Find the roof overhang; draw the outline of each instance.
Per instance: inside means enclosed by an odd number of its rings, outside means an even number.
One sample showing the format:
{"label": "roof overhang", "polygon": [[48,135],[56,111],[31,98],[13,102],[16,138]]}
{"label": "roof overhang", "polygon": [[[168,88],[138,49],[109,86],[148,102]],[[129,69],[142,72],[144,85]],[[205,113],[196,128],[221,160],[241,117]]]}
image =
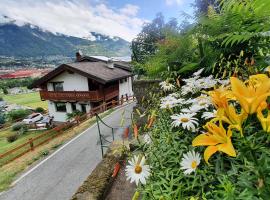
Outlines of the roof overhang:
{"label": "roof overhang", "polygon": [[41,86],[45,84],[55,77],[64,72],[65,71],[67,71],[77,73],[85,77],[89,78],[98,82],[102,84],[110,83],[111,82],[125,78],[133,76],[133,74],[131,74],[115,78],[116,79],[105,80],[100,78],[96,76],[94,76],[81,70],[75,69],[77,68],[72,67],[67,64],[63,64],[58,67],[44,76],[34,82],[31,86],[32,88],[36,88]]}

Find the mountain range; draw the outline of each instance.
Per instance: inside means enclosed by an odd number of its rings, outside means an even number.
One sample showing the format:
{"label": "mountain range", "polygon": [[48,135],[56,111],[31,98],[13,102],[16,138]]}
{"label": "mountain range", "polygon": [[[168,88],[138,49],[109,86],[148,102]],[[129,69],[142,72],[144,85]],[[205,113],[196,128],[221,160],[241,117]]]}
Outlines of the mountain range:
{"label": "mountain range", "polygon": [[89,55],[103,55],[109,57],[116,56],[114,57],[126,56],[130,56],[130,43],[119,37],[112,37],[101,34],[95,32],[91,32],[92,37],[89,39],[85,38],[81,38],[60,34],[56,34],[46,31],[45,31],[38,27],[30,24],[18,25],[15,23],[10,22],[8,23],[0,23],[0,56],[28,57],[49,56],[65,56],[69,57],[74,56],[77,51],[81,50],[84,54]]}

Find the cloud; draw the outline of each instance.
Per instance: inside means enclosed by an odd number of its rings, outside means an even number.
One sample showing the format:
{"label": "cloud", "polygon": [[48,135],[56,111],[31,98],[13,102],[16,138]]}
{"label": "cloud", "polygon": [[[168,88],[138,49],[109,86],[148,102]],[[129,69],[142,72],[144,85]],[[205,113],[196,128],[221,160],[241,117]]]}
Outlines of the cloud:
{"label": "cloud", "polygon": [[139,7],[135,5],[130,4],[126,4],[121,10],[120,8],[120,12],[125,15],[134,16],[136,16],[139,10]]}
{"label": "cloud", "polygon": [[166,5],[171,6],[175,4],[178,5],[180,5],[184,3],[184,0],[165,0]]}
{"label": "cloud", "polygon": [[126,4],[121,8],[111,8],[105,3],[101,1],[91,2],[84,0],[75,1],[71,0],[46,0],[48,1],[40,0],[0,0],[0,15],[5,15],[12,19],[15,19],[18,25],[22,25],[28,23],[38,26],[43,29],[55,33],[60,33],[72,36],[81,37],[87,37],[91,38],[90,32],[95,32],[111,36],[118,36],[129,41],[130,41],[141,31],[142,24],[146,21],[136,16],[139,10],[138,6],[130,4]]}

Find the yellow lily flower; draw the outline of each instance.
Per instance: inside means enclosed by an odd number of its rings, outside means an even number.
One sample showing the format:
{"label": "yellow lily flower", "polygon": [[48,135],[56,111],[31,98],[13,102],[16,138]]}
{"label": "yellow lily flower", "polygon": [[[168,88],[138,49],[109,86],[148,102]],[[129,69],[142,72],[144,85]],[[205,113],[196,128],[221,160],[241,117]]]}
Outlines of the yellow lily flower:
{"label": "yellow lily flower", "polygon": [[206,133],[201,134],[194,139],[192,143],[193,146],[208,146],[205,151],[204,153],[204,157],[205,161],[209,164],[208,161],[211,156],[218,151],[224,152],[225,153],[230,156],[235,157],[236,157],[236,153],[231,141],[232,132],[230,128],[226,133],[221,121],[218,126],[212,122],[208,122],[204,127],[207,131]]}
{"label": "yellow lily flower", "polygon": [[260,85],[268,81],[269,81],[269,79],[267,75],[265,74],[255,74],[257,75],[253,75],[249,77],[249,82],[251,82],[256,88],[259,87],[260,87]]}
{"label": "yellow lily flower", "polygon": [[246,113],[251,114],[255,113],[263,101],[265,101],[270,94],[269,92],[270,86],[270,79],[268,78],[267,80],[262,78],[259,78],[259,76],[257,76],[258,80],[262,81],[259,85],[258,84],[252,84],[252,81],[249,81],[247,85],[246,85],[241,81],[237,78],[233,77],[230,78],[233,95],[235,96]]}
{"label": "yellow lily flower", "polygon": [[261,109],[258,109],[257,113],[257,117],[261,123],[263,130],[267,132],[268,133],[270,133],[270,114],[268,111],[267,117],[264,117],[264,116]]}
{"label": "yellow lily flower", "polygon": [[228,99],[233,99],[233,97],[230,91],[229,91],[225,88],[223,87],[221,87],[219,88],[208,92],[209,97],[210,96],[213,103],[217,110],[219,108],[224,108],[228,106]]}
{"label": "yellow lily flower", "polygon": [[235,128],[240,131],[241,135],[243,136],[242,126],[243,122],[247,119],[248,115],[243,109],[241,109],[241,113],[239,115],[236,111],[234,106],[232,105],[227,106],[229,107],[224,108],[220,108],[217,110],[217,114],[215,119],[211,120],[214,121],[221,120],[229,124],[230,125],[229,128]]}

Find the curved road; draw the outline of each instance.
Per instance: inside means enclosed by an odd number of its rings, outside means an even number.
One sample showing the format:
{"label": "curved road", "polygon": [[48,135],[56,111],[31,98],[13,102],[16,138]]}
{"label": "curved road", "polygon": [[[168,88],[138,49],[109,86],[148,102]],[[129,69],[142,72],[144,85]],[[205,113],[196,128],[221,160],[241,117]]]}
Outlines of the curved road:
{"label": "curved road", "polygon": [[[63,146],[47,158],[24,174],[15,182],[13,187],[0,195],[0,200],[69,200],[83,182],[90,174],[92,171],[101,160],[101,151],[99,143],[97,125],[95,124]],[[123,113],[125,118],[125,126],[130,125],[130,113],[135,103],[131,103],[115,111],[103,119],[108,125],[115,126],[119,126]],[[104,135],[107,135],[107,139],[111,140],[111,131],[103,125],[101,125],[101,130]],[[117,129],[115,133],[116,140],[122,137],[123,129]]]}

